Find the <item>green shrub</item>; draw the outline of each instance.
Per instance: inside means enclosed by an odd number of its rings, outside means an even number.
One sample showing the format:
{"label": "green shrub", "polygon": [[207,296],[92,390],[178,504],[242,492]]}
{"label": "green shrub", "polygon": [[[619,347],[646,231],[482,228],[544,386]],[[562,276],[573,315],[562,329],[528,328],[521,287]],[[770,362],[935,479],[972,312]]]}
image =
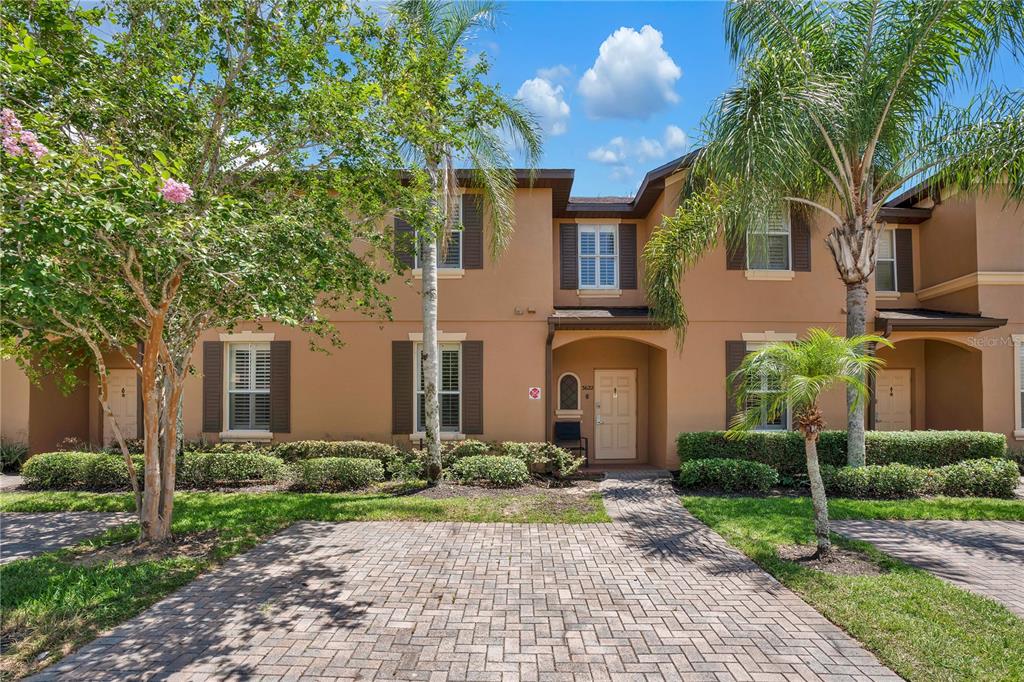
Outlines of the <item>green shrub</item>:
{"label": "green shrub", "polygon": [[178,458],[176,482],[177,486],[183,488],[205,488],[220,485],[234,485],[253,482],[270,483],[280,480],[284,472],[284,464],[279,458],[255,452],[202,452],[198,453],[185,453]]}
{"label": "green shrub", "polygon": [[447,441],[442,443],[442,464],[443,468],[448,468],[454,465],[455,462],[466,457],[481,456],[491,454],[494,448],[493,444],[473,439],[468,439],[460,441]]}
{"label": "green shrub", "polygon": [[1020,473],[1016,463],[1003,458],[990,458],[966,461],[946,466],[935,471],[936,475],[931,492],[951,496],[1012,498],[1019,481]]}
{"label": "green shrub", "polygon": [[678,479],[680,486],[690,489],[714,489],[729,492],[765,492],[778,483],[779,477],[778,472],[772,467],[762,463],[737,459],[708,458],[691,460],[683,463],[680,469]]}
{"label": "green shrub", "polygon": [[830,494],[843,497],[889,499],[909,498],[921,495],[927,488],[931,470],[900,464],[872,465],[860,467],[844,467],[838,468],[827,465],[822,467],[822,476],[826,489]]}
{"label": "green shrub", "polygon": [[[127,466],[122,456],[104,453],[78,452],[56,452],[39,454],[29,459],[21,470],[28,487],[40,489],[61,490],[89,490],[93,491],[124,490],[131,488]],[[133,460],[140,482],[143,474],[143,461],[141,456],[134,456]]]}
{"label": "green shrub", "polygon": [[197,450],[203,452],[229,454],[246,453],[260,453],[266,455],[272,454],[270,444],[265,442],[249,441],[222,441],[213,444],[209,444],[201,450]]}
{"label": "green shrub", "polygon": [[[140,438],[128,438],[125,441],[129,454],[144,454],[144,439]],[[104,451],[110,454],[122,455],[120,445],[115,442],[105,448]]]}
{"label": "green shrub", "polygon": [[378,442],[354,440],[346,441],[324,441],[308,440],[281,443],[274,446],[272,454],[289,463],[296,462],[301,460],[321,458],[347,458],[372,459],[383,463],[399,453],[399,449],[392,445]]}
{"label": "green shrub", "polygon": [[331,491],[348,490],[366,487],[374,483],[384,480],[384,467],[379,460],[364,458],[318,457],[298,461],[291,466],[294,487],[301,490],[314,491]]}
{"label": "green shrub", "polygon": [[584,464],[585,459],[551,443],[545,442],[522,442],[506,441],[497,446],[497,450],[501,455],[514,457],[524,463],[531,472],[550,474],[557,478],[564,478],[572,475]]}
{"label": "green shrub", "polygon": [[517,458],[509,456],[472,456],[458,460],[453,466],[452,470],[456,478],[464,483],[476,482],[489,484],[499,487],[517,487],[526,483],[530,476],[526,464]]}
{"label": "green shrub", "polygon": [[[1007,450],[1005,435],[985,432],[961,431],[923,431],[889,432],[871,431],[866,434],[867,460],[869,464],[901,463],[916,466],[938,467],[965,460],[1006,456]],[[680,433],[677,439],[677,452],[681,462],[710,458],[740,459],[760,462],[775,467],[783,477],[798,477],[806,474],[803,438],[798,432],[753,432],[735,440],[726,439],[723,431]],[[839,468],[846,465],[846,431],[826,431],[820,435],[818,446],[819,462]]]}
{"label": "green shrub", "polygon": [[23,443],[5,440],[0,439],[0,471],[7,473],[16,473],[28,457],[28,446]]}

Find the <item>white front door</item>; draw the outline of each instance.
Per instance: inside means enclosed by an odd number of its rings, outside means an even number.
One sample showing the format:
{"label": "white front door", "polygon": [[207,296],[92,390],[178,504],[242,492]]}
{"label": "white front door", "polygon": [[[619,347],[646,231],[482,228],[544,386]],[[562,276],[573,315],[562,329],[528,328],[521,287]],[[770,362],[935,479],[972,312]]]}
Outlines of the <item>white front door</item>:
{"label": "white front door", "polygon": [[877,375],[875,396],[876,400],[876,406],[875,429],[881,431],[897,431],[908,430],[912,429],[911,414],[911,369],[890,369],[879,371]]}
{"label": "white front door", "polygon": [[633,459],[637,458],[636,445],[637,400],[636,393],[636,369],[625,370],[595,370],[595,459]]}
{"label": "white front door", "polygon": [[[137,372],[133,369],[114,369],[109,371],[108,381],[110,408],[123,436],[127,439],[137,438],[138,415]],[[116,440],[109,418],[104,420],[104,443],[108,446],[115,444]]]}

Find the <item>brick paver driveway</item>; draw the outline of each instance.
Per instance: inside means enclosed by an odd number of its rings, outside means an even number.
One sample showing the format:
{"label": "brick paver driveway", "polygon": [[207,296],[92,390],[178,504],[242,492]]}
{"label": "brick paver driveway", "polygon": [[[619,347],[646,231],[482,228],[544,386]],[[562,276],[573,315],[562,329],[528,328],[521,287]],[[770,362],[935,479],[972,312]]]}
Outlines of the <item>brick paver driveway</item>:
{"label": "brick paver driveway", "polygon": [[869,653],[683,510],[669,487],[650,482],[612,480],[602,485],[614,524],[545,525],[391,522],[299,523],[213,573],[203,577],[43,673],[77,679],[167,677],[195,679],[290,678],[500,680],[706,679],[710,680],[795,679],[898,679]]}
{"label": "brick paver driveway", "polygon": [[0,564],[24,558],[75,544],[87,538],[99,535],[108,529],[132,521],[134,514],[124,513],[79,512],[58,512],[54,513],[0,513]]}
{"label": "brick paver driveway", "polygon": [[1024,618],[1024,522],[994,521],[958,521],[922,520],[918,521],[841,521],[833,523],[835,532],[874,544],[881,550],[908,563],[924,569],[959,586],[999,601]]}

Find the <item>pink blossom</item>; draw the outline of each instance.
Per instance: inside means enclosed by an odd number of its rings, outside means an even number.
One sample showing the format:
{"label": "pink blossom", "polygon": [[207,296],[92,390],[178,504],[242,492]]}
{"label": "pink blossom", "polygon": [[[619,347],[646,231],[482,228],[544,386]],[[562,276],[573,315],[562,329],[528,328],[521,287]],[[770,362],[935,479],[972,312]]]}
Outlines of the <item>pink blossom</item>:
{"label": "pink blossom", "polygon": [[0,111],[0,124],[7,135],[15,135],[21,132],[22,128],[21,124],[19,120],[12,110],[5,108]]}
{"label": "pink blossom", "polygon": [[21,155],[23,151],[16,138],[12,136],[4,135],[2,138],[2,145],[5,151],[11,156],[16,157]]}
{"label": "pink blossom", "polygon": [[33,155],[35,159],[39,159],[49,152],[48,148],[39,142],[37,137],[33,132],[24,130],[19,120],[12,110],[5,108],[0,111],[0,143],[5,151],[11,156],[20,156],[26,150]]}
{"label": "pink blossom", "polygon": [[23,131],[20,136],[20,141],[36,159],[39,159],[49,151],[44,145],[39,142],[35,134],[30,131]]}
{"label": "pink blossom", "polygon": [[182,204],[188,201],[192,197],[193,192],[190,186],[186,183],[179,182],[173,179],[167,178],[160,189],[160,193],[163,198],[171,203]]}

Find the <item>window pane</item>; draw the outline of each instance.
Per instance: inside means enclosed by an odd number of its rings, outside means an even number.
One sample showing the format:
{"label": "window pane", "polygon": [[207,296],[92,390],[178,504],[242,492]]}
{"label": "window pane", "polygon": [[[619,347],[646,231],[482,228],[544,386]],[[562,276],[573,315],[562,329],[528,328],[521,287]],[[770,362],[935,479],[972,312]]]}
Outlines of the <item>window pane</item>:
{"label": "window pane", "polygon": [[229,430],[245,430],[252,429],[252,420],[251,416],[252,406],[252,394],[245,393],[229,395]]}
{"label": "window pane", "polygon": [[257,430],[269,430],[270,426],[270,393],[253,394],[254,407],[253,414],[253,428]]}
{"label": "window pane", "polygon": [[460,396],[457,394],[449,394],[448,393],[440,395],[440,403],[441,413],[440,418],[442,431],[446,431],[457,432],[459,428],[459,414]]}
{"label": "window pane", "polygon": [[768,261],[770,269],[789,269],[789,239],[788,235],[768,235],[767,239],[768,245]]}
{"label": "window pane", "polygon": [[579,409],[578,394],[578,383],[575,377],[571,375],[564,375],[560,381],[559,396],[559,409],[566,410],[574,410]]}
{"label": "window pane", "polygon": [[878,259],[894,259],[893,234],[891,231],[884,231],[879,240],[877,254]]}
{"label": "window pane", "polygon": [[259,349],[255,351],[255,367],[254,386],[255,390],[270,391],[270,349]]}
{"label": "window pane", "polygon": [[615,259],[613,258],[602,257],[600,260],[600,286],[614,286],[615,282]]}
{"label": "window pane", "polygon": [[595,248],[596,248],[595,235],[592,230],[585,230],[580,233],[580,253],[583,255],[593,255],[596,253]]}
{"label": "window pane", "polygon": [[425,403],[423,393],[418,393],[416,397],[417,409],[417,426],[416,430],[419,432],[425,432]]}
{"label": "window pane", "polygon": [[454,349],[441,351],[441,391],[459,391],[459,351]]}
{"label": "window pane", "polygon": [[580,265],[580,287],[596,286],[596,259],[592,257],[581,258]]}
{"label": "window pane", "polygon": [[442,254],[443,250],[440,244],[438,253],[439,263],[438,268],[448,268],[457,269],[461,267],[461,245],[462,231],[453,231],[449,239],[447,247],[447,251]]}
{"label": "window pane", "polygon": [[247,348],[233,348],[231,355],[230,382],[229,386],[233,389],[238,390],[247,390],[251,388],[251,351]]}
{"label": "window pane", "polygon": [[615,255],[615,236],[614,232],[606,230],[600,231],[600,253],[603,255]]}
{"label": "window pane", "polygon": [[890,292],[896,290],[895,275],[895,265],[893,261],[878,261],[876,268],[876,290]]}

